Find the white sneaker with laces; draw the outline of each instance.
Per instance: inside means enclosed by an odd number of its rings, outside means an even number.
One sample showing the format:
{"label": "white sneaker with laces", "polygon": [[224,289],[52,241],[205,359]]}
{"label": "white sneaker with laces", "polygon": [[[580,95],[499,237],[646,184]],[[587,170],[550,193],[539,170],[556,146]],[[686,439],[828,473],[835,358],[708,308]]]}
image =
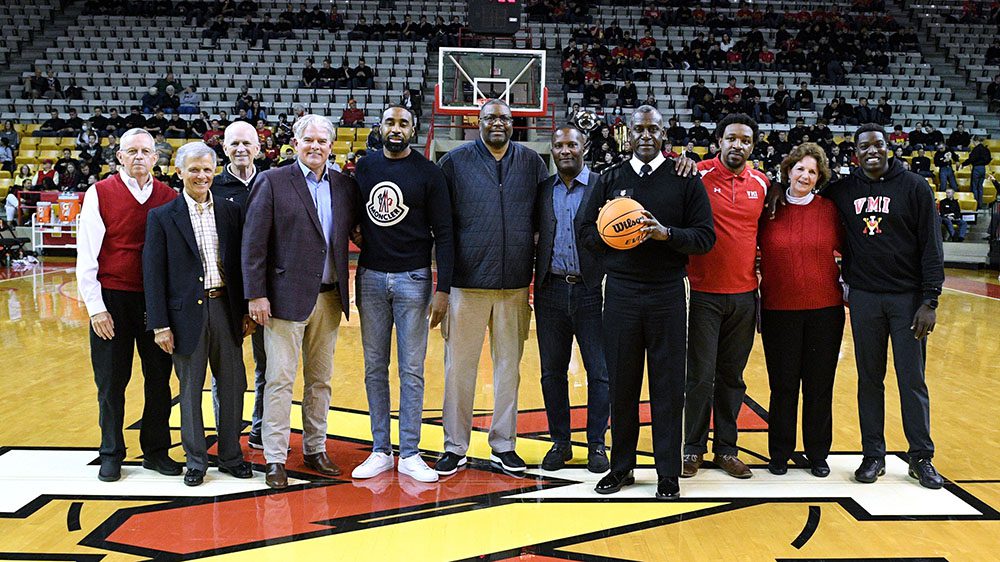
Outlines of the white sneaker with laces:
{"label": "white sneaker with laces", "polygon": [[364,462],[356,467],[352,472],[351,477],[358,479],[364,479],[371,478],[394,468],[395,464],[393,455],[379,452],[372,452]]}
{"label": "white sneaker with laces", "polygon": [[421,482],[425,482],[429,483],[438,481],[439,477],[438,473],[427,465],[420,455],[416,454],[399,461],[398,470],[401,474],[404,474]]}

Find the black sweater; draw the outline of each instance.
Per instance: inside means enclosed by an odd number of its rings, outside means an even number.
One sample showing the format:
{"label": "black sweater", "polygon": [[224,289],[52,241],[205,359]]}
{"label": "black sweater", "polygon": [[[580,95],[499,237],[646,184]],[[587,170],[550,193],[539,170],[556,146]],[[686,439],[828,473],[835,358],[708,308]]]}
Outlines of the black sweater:
{"label": "black sweater", "polygon": [[859,167],[824,190],[823,194],[834,202],[840,212],[846,231],[846,243],[842,270],[844,279],[850,286],[866,291],[880,293],[921,292],[924,298],[935,298],[940,294],[944,279],[942,237],[934,195],[925,179],[905,169],[896,159],[890,161],[889,170],[878,180],[869,179]]}
{"label": "black sweater", "polygon": [[[628,161],[605,171],[582,210],[582,223],[578,230],[578,238],[582,244],[602,257],[608,276],[643,282],[660,283],[685,277],[689,254],[706,254],[716,242],[710,203],[700,177],[682,178],[675,173],[673,161],[666,160],[647,178],[640,178]],[[600,210],[607,201],[620,196],[624,189],[663,225],[671,228],[671,238],[665,241],[647,240],[630,250],[615,250],[606,245],[600,237],[595,223]]]}
{"label": "black sweater", "polygon": [[990,164],[992,160],[991,150],[984,144],[980,144],[973,148],[968,157],[962,164],[963,166],[967,165],[972,166],[986,166]]}
{"label": "black sweater", "polygon": [[446,180],[441,170],[416,151],[402,159],[387,159],[381,151],[370,154],[358,162],[355,174],[360,193],[359,220],[362,236],[362,243],[358,265],[381,272],[402,272],[428,267],[431,263],[431,249],[434,245],[437,270],[437,292],[450,292],[453,271],[454,255],[451,206]]}

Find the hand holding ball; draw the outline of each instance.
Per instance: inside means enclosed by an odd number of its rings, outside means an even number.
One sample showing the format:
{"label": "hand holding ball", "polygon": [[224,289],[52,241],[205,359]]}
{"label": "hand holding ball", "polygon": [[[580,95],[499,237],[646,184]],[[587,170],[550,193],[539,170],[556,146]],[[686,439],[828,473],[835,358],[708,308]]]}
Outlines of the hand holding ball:
{"label": "hand holding ball", "polygon": [[598,232],[605,243],[614,249],[625,250],[635,247],[646,238],[648,232],[643,232],[644,209],[636,200],[626,197],[620,197],[607,202],[599,213],[597,221]]}

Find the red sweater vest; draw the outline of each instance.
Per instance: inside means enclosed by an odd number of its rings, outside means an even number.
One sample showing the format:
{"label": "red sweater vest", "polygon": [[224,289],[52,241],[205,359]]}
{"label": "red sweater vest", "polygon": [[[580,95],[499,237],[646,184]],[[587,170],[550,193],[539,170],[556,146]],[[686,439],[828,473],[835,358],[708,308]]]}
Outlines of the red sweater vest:
{"label": "red sweater vest", "polygon": [[834,259],[834,252],[840,252],[843,241],[842,227],[836,206],[827,199],[818,196],[808,205],[787,205],[779,209],[774,220],[762,219],[760,228],[761,276],[760,290],[762,299],[762,308],[770,310],[811,310],[841,305],[843,301],[842,289],[839,282],[840,271]]}
{"label": "red sweater vest", "polygon": [[142,257],[148,211],[174,200],[178,196],[169,186],[154,179],[152,193],[145,203],[140,205],[128,189],[118,173],[95,184],[97,192],[100,212],[106,231],[98,258],[98,280],[103,288],[122,291],[143,292]]}
{"label": "red sweater vest", "polygon": [[711,206],[717,242],[707,254],[690,256],[688,270],[691,289],[702,292],[721,294],[737,294],[757,290],[757,277],[755,266],[757,247],[757,226],[763,209],[769,181],[765,175],[747,165],[741,175],[735,175],[723,166],[718,157],[697,163]]}

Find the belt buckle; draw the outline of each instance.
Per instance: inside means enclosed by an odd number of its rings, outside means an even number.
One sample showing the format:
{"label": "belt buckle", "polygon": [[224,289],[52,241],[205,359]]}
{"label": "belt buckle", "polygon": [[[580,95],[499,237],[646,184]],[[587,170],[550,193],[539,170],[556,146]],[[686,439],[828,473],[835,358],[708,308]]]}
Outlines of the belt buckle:
{"label": "belt buckle", "polygon": [[565,275],[564,279],[567,284],[576,284],[580,282],[580,276],[567,274],[568,275]]}

